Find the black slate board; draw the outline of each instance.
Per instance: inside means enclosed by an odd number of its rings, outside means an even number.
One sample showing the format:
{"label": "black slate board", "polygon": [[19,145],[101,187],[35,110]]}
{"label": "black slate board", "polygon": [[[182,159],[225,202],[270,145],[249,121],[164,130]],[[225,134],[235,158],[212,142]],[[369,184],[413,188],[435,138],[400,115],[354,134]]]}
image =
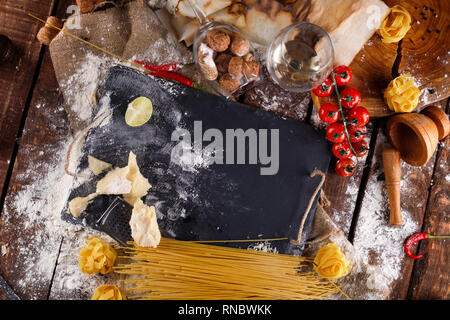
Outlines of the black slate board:
{"label": "black slate board", "polygon": [[[307,124],[284,119],[269,112],[225,99],[202,91],[159,79],[154,79],[141,72],[121,66],[112,67],[102,94],[103,101],[109,100],[114,115],[108,124],[91,129],[86,139],[79,170],[87,167],[87,154],[121,167],[126,166],[129,152],[135,152],[142,174],[153,184],[144,202],[156,207],[159,225],[166,236],[182,240],[220,240],[288,237],[296,240],[300,223],[309,201],[320,181],[320,177],[309,178],[309,174],[316,168],[326,173],[330,159],[330,147],[323,135]],[[192,172],[171,161],[171,151],[178,141],[171,141],[171,135],[176,128],[185,128],[193,135],[194,121],[202,121],[203,132],[210,128],[218,128],[225,135],[225,129],[279,129],[279,172],[275,175],[260,175],[261,164],[214,164],[198,168]],[[153,115],[149,122],[140,127],[129,127],[123,119],[128,103],[140,96],[146,96],[153,101]],[[65,208],[62,214],[64,220],[96,228],[95,222],[115,197],[109,196],[100,196],[89,205],[85,213],[75,220]],[[74,190],[69,197],[85,196],[94,191],[97,181],[102,177],[96,177]],[[302,245],[294,248],[287,241],[272,243],[281,252],[287,253],[301,249]],[[308,234],[317,202],[317,198],[306,221],[304,235]],[[225,245],[247,248],[249,243],[230,243]],[[250,147],[246,143],[246,152]]]}

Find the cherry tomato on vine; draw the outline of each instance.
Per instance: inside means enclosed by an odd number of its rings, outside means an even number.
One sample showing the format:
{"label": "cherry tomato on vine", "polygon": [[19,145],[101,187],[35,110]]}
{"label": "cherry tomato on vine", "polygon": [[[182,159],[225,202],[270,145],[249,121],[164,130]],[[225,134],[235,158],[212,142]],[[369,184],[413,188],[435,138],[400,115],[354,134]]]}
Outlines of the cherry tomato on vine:
{"label": "cherry tomato on vine", "polygon": [[348,119],[350,123],[362,126],[366,125],[368,123],[370,118],[369,113],[366,108],[362,107],[361,105],[350,110],[348,114]]}
{"label": "cherry tomato on vine", "polygon": [[328,78],[322,83],[322,84],[317,87],[313,89],[313,92],[316,96],[321,97],[327,97],[331,95],[334,89],[333,83],[332,79]]}
{"label": "cherry tomato on vine", "polygon": [[334,143],[339,143],[344,141],[346,137],[344,125],[341,123],[337,123],[337,122],[329,125],[326,130],[326,136],[328,140]]}
{"label": "cherry tomato on vine", "polygon": [[352,74],[349,67],[344,65],[340,65],[342,66],[335,67],[333,71],[336,75],[335,74],[335,79],[338,86],[344,86],[348,84],[351,80],[352,78]]}
{"label": "cherry tomato on vine", "polygon": [[361,96],[358,90],[349,86],[342,91],[340,95],[341,97],[341,103],[344,108],[350,109],[357,106],[360,102],[361,100]]}
{"label": "cherry tomato on vine", "polygon": [[352,124],[348,124],[350,125],[347,125],[347,129],[349,136],[350,141],[353,143],[359,142],[359,141],[363,140],[367,132],[367,128],[365,126],[361,126]]}
{"label": "cherry tomato on vine", "polygon": [[325,103],[327,104],[322,105],[320,109],[319,110],[319,116],[321,120],[327,123],[334,123],[338,121],[339,119],[340,114],[339,109],[336,105],[329,103]]}
{"label": "cherry tomato on vine", "polygon": [[355,152],[357,157],[361,157],[365,156],[368,152],[369,151],[369,147],[367,143],[363,140],[362,141],[352,144],[352,146]]}
{"label": "cherry tomato on vine", "polygon": [[332,148],[332,152],[334,155],[336,157],[340,159],[345,159],[349,157],[352,153],[352,151],[348,142],[345,141],[340,143],[335,143]]}
{"label": "cherry tomato on vine", "polygon": [[350,158],[345,158],[347,159],[342,159],[337,162],[336,165],[336,171],[339,176],[343,177],[347,177],[353,175],[356,170],[356,163]]}

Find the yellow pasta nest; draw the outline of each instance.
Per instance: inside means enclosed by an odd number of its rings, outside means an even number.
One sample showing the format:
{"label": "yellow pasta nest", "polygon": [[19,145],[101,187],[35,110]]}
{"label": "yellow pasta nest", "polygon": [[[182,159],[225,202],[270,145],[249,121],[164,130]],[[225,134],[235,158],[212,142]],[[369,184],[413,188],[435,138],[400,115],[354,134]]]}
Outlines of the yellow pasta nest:
{"label": "yellow pasta nest", "polygon": [[80,270],[84,273],[90,274],[94,274],[99,273],[106,274],[112,271],[115,261],[117,257],[117,252],[109,245],[103,242],[99,239],[94,237],[89,240],[85,247],[80,250],[79,257],[78,261]]}
{"label": "yellow pasta nest", "polygon": [[127,298],[125,294],[117,287],[113,285],[102,285],[97,288],[92,297],[91,300],[127,300]]}
{"label": "yellow pasta nest", "polygon": [[314,270],[321,276],[325,278],[332,279],[337,279],[342,277],[348,274],[350,270],[349,262],[341,251],[339,246],[335,243],[330,243],[320,248],[314,260]]}
{"label": "yellow pasta nest", "polygon": [[411,26],[411,17],[409,13],[406,9],[399,5],[394,5],[396,6],[392,7],[390,13],[385,19],[382,23],[379,32],[382,38],[382,42],[387,43],[391,43],[400,41],[406,34],[410,30]]}
{"label": "yellow pasta nest", "polygon": [[384,93],[384,97],[389,109],[395,112],[412,112],[417,106],[419,102],[420,90],[416,86],[414,80],[410,74],[406,74],[393,79],[390,83]]}

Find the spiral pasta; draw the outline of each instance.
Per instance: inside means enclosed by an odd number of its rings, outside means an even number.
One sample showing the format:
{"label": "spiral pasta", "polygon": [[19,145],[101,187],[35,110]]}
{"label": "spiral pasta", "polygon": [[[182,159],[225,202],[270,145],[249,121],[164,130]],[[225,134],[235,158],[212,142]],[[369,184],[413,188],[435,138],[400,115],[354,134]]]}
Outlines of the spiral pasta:
{"label": "spiral pasta", "polygon": [[102,285],[97,288],[92,297],[91,300],[127,300],[127,298],[125,294],[117,287],[113,285]]}
{"label": "spiral pasta", "polygon": [[117,257],[117,252],[109,245],[105,243],[99,239],[94,237],[89,240],[85,247],[80,250],[79,257],[78,261],[80,270],[84,273],[90,274],[94,274],[99,273],[106,274],[113,271],[114,263]]}
{"label": "spiral pasta", "polygon": [[350,269],[349,262],[341,251],[339,246],[335,243],[330,243],[320,248],[314,260],[314,270],[321,276],[328,279],[337,279],[342,277],[348,274]]}
{"label": "spiral pasta", "polygon": [[409,13],[406,9],[399,5],[395,5],[395,6],[391,8],[391,12],[385,19],[382,23],[379,32],[382,38],[382,42],[387,43],[392,43],[400,41],[406,34],[410,30],[411,26],[411,17]]}
{"label": "spiral pasta", "polygon": [[420,92],[419,88],[416,87],[415,82],[412,76],[408,74],[406,74],[393,79],[390,83],[384,93],[384,97],[387,104],[390,110],[396,112],[412,112],[417,106],[419,102]]}

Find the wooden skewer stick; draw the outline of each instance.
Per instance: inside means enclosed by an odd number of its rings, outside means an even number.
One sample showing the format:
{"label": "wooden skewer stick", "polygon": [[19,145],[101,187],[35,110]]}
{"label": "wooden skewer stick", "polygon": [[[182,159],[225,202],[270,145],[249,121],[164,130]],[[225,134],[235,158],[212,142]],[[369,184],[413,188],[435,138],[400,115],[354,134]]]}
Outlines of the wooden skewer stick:
{"label": "wooden skewer stick", "polygon": [[385,147],[382,154],[384,171],[388,194],[390,210],[389,224],[393,226],[402,226],[403,224],[402,216],[401,212],[400,193],[401,171],[400,153],[397,149],[390,147]]}

